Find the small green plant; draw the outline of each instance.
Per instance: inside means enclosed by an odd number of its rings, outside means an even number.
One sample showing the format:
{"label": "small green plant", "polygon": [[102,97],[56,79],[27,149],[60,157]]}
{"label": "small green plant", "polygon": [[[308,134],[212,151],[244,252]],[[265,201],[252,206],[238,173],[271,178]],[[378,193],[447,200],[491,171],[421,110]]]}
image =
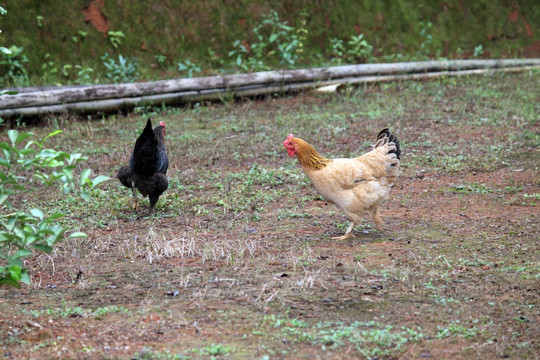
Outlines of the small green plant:
{"label": "small green plant", "polygon": [[64,64],[61,69],[61,74],[65,77],[69,77],[70,75],[70,70],[74,67],[70,64]]}
{"label": "small green plant", "polygon": [[83,40],[85,39],[88,34],[88,32],[80,31],[78,31],[77,35],[72,36],[72,40],[74,43],[78,43]]}
{"label": "small green plant", "polygon": [[345,49],[344,41],[340,39],[335,38],[331,38],[333,39],[330,39],[332,50],[332,56],[333,54],[332,62],[335,63],[341,63],[342,59],[345,55],[346,50]]}
{"label": "small green plant", "polygon": [[110,57],[108,53],[106,53],[100,58],[103,60],[103,64],[107,70],[106,75],[105,73],[107,79],[115,83],[128,83],[136,81],[138,78],[139,74],[137,70],[138,63],[134,58],[130,59],[126,58],[121,55],[118,56],[118,62],[114,59]]}
{"label": "small green plant", "polygon": [[4,46],[0,48],[0,73],[4,73],[2,80],[2,84],[12,84],[16,86],[27,86],[28,82],[28,74],[24,64],[29,61],[27,57],[24,53],[23,47],[12,45],[7,50]]}
{"label": "small green plant", "polygon": [[37,15],[36,18],[37,26],[40,28],[44,27],[43,26],[43,16],[39,15]]}
{"label": "small green plant", "polygon": [[267,70],[268,68],[261,59],[257,59],[251,56],[245,44],[241,40],[237,40],[232,44],[234,49],[230,51],[228,55],[233,59],[235,66],[245,71],[262,70]]}
{"label": "small green plant", "polygon": [[95,316],[101,316],[105,315],[109,313],[115,313],[117,312],[128,313],[131,311],[128,309],[120,306],[116,306],[112,306],[100,307],[93,311],[90,315]]}
{"label": "small green plant", "polygon": [[365,62],[372,59],[373,46],[368,43],[363,34],[359,34],[358,36],[351,36],[350,40],[346,43],[342,39],[331,38],[332,56],[332,63],[336,64]]}
{"label": "small green plant", "polygon": [[[86,200],[90,198],[88,190],[107,180],[107,176],[99,176],[92,180],[90,176],[90,169],[82,170],[77,186],[74,174],[75,170],[85,158],[77,153],[70,153],[44,148],[44,141],[49,137],[59,134],[61,130],[51,133],[40,142],[30,140],[22,147],[22,142],[31,137],[32,133],[20,133],[16,130],[8,130],[7,134],[11,143],[0,142],[3,157],[0,157],[0,207],[5,215],[0,216],[0,286],[5,285],[20,287],[20,282],[30,284],[30,278],[22,259],[32,254],[34,250],[50,253],[56,243],[64,239],[64,234],[68,228],[57,225],[56,220],[65,215],[61,213],[54,213],[47,216],[44,211],[38,208],[33,208],[27,212],[14,207],[10,201],[10,197],[35,191],[34,184],[36,180],[47,187],[60,182],[64,193],[76,193]],[[82,237],[87,237],[83,232],[74,232],[67,238]]]}
{"label": "small green plant", "polygon": [[278,14],[275,10],[271,10],[269,14],[263,15],[262,20],[253,30],[256,40],[248,49],[245,42],[237,40],[233,43],[233,50],[229,52],[229,56],[234,59],[235,65],[247,71],[256,70],[268,70],[270,63],[277,61],[280,65],[291,66],[295,64],[297,59],[296,50],[298,46],[298,36],[295,32],[294,28],[281,21]]}
{"label": "small green plant", "polygon": [[[0,79],[0,86],[5,85],[2,83],[10,82],[17,86],[26,86],[28,82],[28,75],[23,63],[29,62],[25,54],[23,54],[23,48],[13,45],[9,48],[0,45],[0,73],[6,73]],[[0,6],[0,17],[8,13],[4,8]],[[0,95],[7,94],[10,92],[2,89]],[[0,28],[0,34],[2,31]]]}
{"label": "small green plant", "polygon": [[92,79],[91,74],[93,73],[93,69],[89,67],[82,65],[76,65],[75,67],[77,70],[77,77],[75,81],[76,84],[82,84],[80,85],[86,84],[90,84],[92,83]]}
{"label": "small green plant", "polygon": [[134,359],[141,360],[187,360],[190,358],[188,355],[178,354],[174,354],[170,352],[170,351],[166,349],[162,351],[155,351],[151,348],[144,348],[140,353],[136,353]]}
{"label": "small green plant", "polygon": [[524,199],[527,199],[540,200],[540,193],[534,193],[532,194],[525,194],[523,195]]}
{"label": "small green plant", "polygon": [[484,52],[483,47],[482,45],[479,45],[474,48],[474,52],[473,57],[475,57],[476,58],[481,56]]}
{"label": "small green plant", "polygon": [[439,326],[437,328],[437,333],[435,337],[438,339],[441,339],[456,335],[463,338],[472,338],[477,336],[480,332],[475,326],[468,328],[462,325],[459,320],[449,324],[447,328]]}
{"label": "small green plant", "polygon": [[360,34],[357,36],[352,36],[350,40],[347,42],[348,48],[347,54],[352,61],[357,62],[365,62],[371,59],[372,54],[373,50],[373,46],[368,43],[364,38],[364,34]]}
{"label": "small green plant", "polygon": [[425,22],[421,21],[420,23],[421,29],[419,33],[420,37],[422,40],[418,54],[419,58],[424,59],[428,58],[433,52],[433,36],[431,32],[433,25],[430,21]]}
{"label": "small green plant", "polygon": [[194,63],[188,59],[187,59],[183,62],[178,62],[177,64],[177,68],[180,73],[187,71],[187,75],[189,78],[193,77],[193,73],[196,72],[201,72],[201,68]]}
{"label": "small green plant", "polygon": [[496,190],[484,184],[475,183],[471,183],[469,184],[465,184],[455,185],[451,190],[452,192],[461,193],[470,193],[483,194],[492,193]]}
{"label": "small green plant", "polygon": [[320,322],[315,325],[310,325],[301,320],[287,318],[282,316],[271,315],[263,318],[263,325],[269,326],[273,328],[279,328],[284,336],[291,341],[300,342],[305,342],[321,346],[322,350],[332,350],[347,346],[352,346],[364,357],[370,359],[389,357],[403,350],[403,345],[420,341],[425,336],[418,330],[402,327],[398,329],[391,325],[383,325],[375,321],[363,322],[354,322],[348,325],[338,322]]}
{"label": "small green plant", "polygon": [[199,349],[193,350],[197,353],[203,355],[211,356],[224,355],[229,354],[231,350],[230,348],[224,345],[220,344],[211,344]]}
{"label": "small green plant", "polygon": [[41,71],[46,81],[50,78],[55,78],[58,73],[58,69],[56,66],[55,62],[51,60],[51,56],[50,53],[46,53],[41,66]]}
{"label": "small green plant", "polygon": [[156,54],[154,57],[160,68],[164,68],[166,64],[167,60],[167,57],[165,55],[161,54]]}
{"label": "small green plant", "polygon": [[125,37],[125,34],[121,31],[109,31],[107,34],[108,37],[110,42],[116,50],[119,46],[120,45],[122,40],[121,39]]}

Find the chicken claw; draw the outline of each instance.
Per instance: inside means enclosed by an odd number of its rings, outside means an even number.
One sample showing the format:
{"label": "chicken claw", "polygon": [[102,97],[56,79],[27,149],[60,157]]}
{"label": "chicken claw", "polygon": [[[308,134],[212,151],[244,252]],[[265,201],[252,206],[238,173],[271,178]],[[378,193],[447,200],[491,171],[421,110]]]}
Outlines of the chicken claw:
{"label": "chicken claw", "polygon": [[341,240],[345,240],[352,236],[352,233],[347,234],[342,236],[331,237],[332,240],[336,240],[340,241]]}
{"label": "chicken claw", "polygon": [[352,236],[352,231],[355,225],[356,225],[355,222],[351,222],[347,230],[344,235],[336,237],[332,237],[333,240],[344,240]]}

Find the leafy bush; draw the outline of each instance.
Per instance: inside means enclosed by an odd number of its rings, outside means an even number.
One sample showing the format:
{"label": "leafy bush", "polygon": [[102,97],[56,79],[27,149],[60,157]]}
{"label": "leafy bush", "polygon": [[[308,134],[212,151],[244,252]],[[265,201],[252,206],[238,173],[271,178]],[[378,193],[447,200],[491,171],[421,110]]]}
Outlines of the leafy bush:
{"label": "leafy bush", "polygon": [[[0,142],[3,157],[0,157],[0,207],[5,215],[0,216],[0,286],[5,285],[20,287],[20,282],[30,284],[30,278],[27,270],[24,266],[22,259],[32,254],[34,249],[42,252],[50,253],[54,244],[62,240],[67,229],[54,222],[65,214],[57,213],[46,216],[43,210],[35,207],[28,212],[16,208],[9,198],[37,190],[33,187],[35,181],[46,186],[52,186],[60,181],[64,193],[76,193],[87,201],[90,197],[87,190],[95,187],[102,182],[108,180],[107,176],[99,176],[90,180],[90,169],[83,170],[79,177],[77,186],[74,176],[74,172],[79,163],[85,159],[81,154],[64,152],[51,149],[43,148],[44,142],[47,138],[59,134],[61,130],[56,131],[48,135],[40,142],[30,140],[22,147],[23,141],[32,136],[32,133],[20,133],[16,130],[8,130],[8,135],[10,142]],[[83,232],[74,232],[67,237],[86,237]]]}
{"label": "leafy bush", "polygon": [[201,72],[201,68],[194,63],[188,59],[183,62],[178,62],[177,64],[177,68],[179,72],[182,72],[187,71],[187,74],[189,78],[193,77],[193,73],[196,72]]}
{"label": "leafy bush", "polygon": [[82,84],[80,85],[90,84],[92,83],[92,79],[91,74],[93,73],[93,69],[89,67],[82,65],[74,65],[77,70],[77,77],[75,81],[76,84]]}
{"label": "leafy bush", "polygon": [[[24,63],[28,62],[28,58],[23,53],[23,48],[13,45],[8,48],[0,46],[0,72],[5,74],[0,80],[0,85],[5,85],[5,83],[10,82],[16,86],[26,86],[28,83],[28,74],[24,66]],[[8,12],[4,8],[0,6],[0,16],[4,15]]]}
{"label": "leafy bush", "polygon": [[103,60],[103,64],[107,70],[106,75],[105,73],[107,79],[115,83],[128,83],[133,82],[137,80],[139,76],[137,69],[138,65],[137,61],[133,58],[129,59],[120,55],[118,57],[118,64],[115,59],[111,58],[108,53],[104,53],[106,54],[100,58]]}
{"label": "leafy bush", "polygon": [[373,54],[373,46],[368,43],[363,34],[360,34],[356,36],[351,36],[350,40],[345,45],[345,41],[335,38],[331,39],[332,53],[332,61],[334,64],[351,63],[358,63],[370,61],[373,59],[372,52]]}
{"label": "leafy bush", "polygon": [[8,53],[5,50],[0,52],[1,56],[0,61],[0,72],[4,72],[3,81],[4,84],[10,83],[16,86],[28,86],[28,74],[24,65],[29,60],[23,52],[23,48],[15,45],[9,46]]}
{"label": "leafy bush", "polygon": [[281,22],[278,14],[275,10],[271,10],[270,14],[264,15],[261,23],[252,30],[257,40],[248,48],[244,42],[237,40],[233,43],[233,50],[229,52],[229,56],[233,58],[236,65],[242,69],[247,71],[256,70],[265,70],[269,69],[269,64],[276,61],[280,64],[290,66],[295,65],[297,58],[296,50],[299,45],[298,35],[295,31],[294,27],[288,26],[285,22]]}

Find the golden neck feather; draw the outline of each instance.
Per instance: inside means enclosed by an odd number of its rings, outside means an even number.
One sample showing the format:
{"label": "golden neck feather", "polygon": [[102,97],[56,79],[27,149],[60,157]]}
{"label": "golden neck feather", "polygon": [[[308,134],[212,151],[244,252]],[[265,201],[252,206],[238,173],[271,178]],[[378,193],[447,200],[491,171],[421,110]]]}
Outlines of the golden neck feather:
{"label": "golden neck feather", "polygon": [[303,167],[308,168],[314,170],[319,170],[323,168],[328,164],[330,160],[323,157],[309,144],[303,140],[298,138],[293,138],[292,141],[296,143],[298,146],[297,156],[300,163]]}

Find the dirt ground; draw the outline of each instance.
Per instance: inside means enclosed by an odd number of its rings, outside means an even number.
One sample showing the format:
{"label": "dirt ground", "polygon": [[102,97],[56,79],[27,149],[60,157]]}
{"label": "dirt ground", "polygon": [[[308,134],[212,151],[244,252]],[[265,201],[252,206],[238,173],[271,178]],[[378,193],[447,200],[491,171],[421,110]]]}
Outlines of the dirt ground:
{"label": "dirt ground", "polygon": [[[101,186],[88,203],[43,193],[27,201],[67,212],[66,224],[89,235],[87,239],[75,239],[59,244],[51,255],[38,253],[27,261],[34,282],[23,289],[0,288],[0,352],[5,359],[107,358],[146,359],[228,358],[235,359],[346,359],[350,358],[435,359],[534,359],[540,355],[540,258],[538,217],[540,213],[538,73],[444,80],[423,83],[408,82],[355,89],[343,95],[321,96],[310,93],[223,104],[199,104],[181,109],[143,110],[133,114],[92,120],[58,119],[30,129],[41,136],[60,126],[65,132],[53,145],[84,153],[94,173],[113,177],[117,168],[127,162],[130,149],[147,116],[166,121],[171,184],[151,217],[137,218],[130,206],[131,196],[114,178]],[[400,177],[382,211],[386,230],[380,233],[368,217],[349,240],[335,241],[330,237],[343,234],[349,223],[341,212],[318,196],[299,166],[279,147],[289,132],[308,140],[327,157],[352,156],[368,150],[378,129],[388,125],[402,141],[403,153]]]}

